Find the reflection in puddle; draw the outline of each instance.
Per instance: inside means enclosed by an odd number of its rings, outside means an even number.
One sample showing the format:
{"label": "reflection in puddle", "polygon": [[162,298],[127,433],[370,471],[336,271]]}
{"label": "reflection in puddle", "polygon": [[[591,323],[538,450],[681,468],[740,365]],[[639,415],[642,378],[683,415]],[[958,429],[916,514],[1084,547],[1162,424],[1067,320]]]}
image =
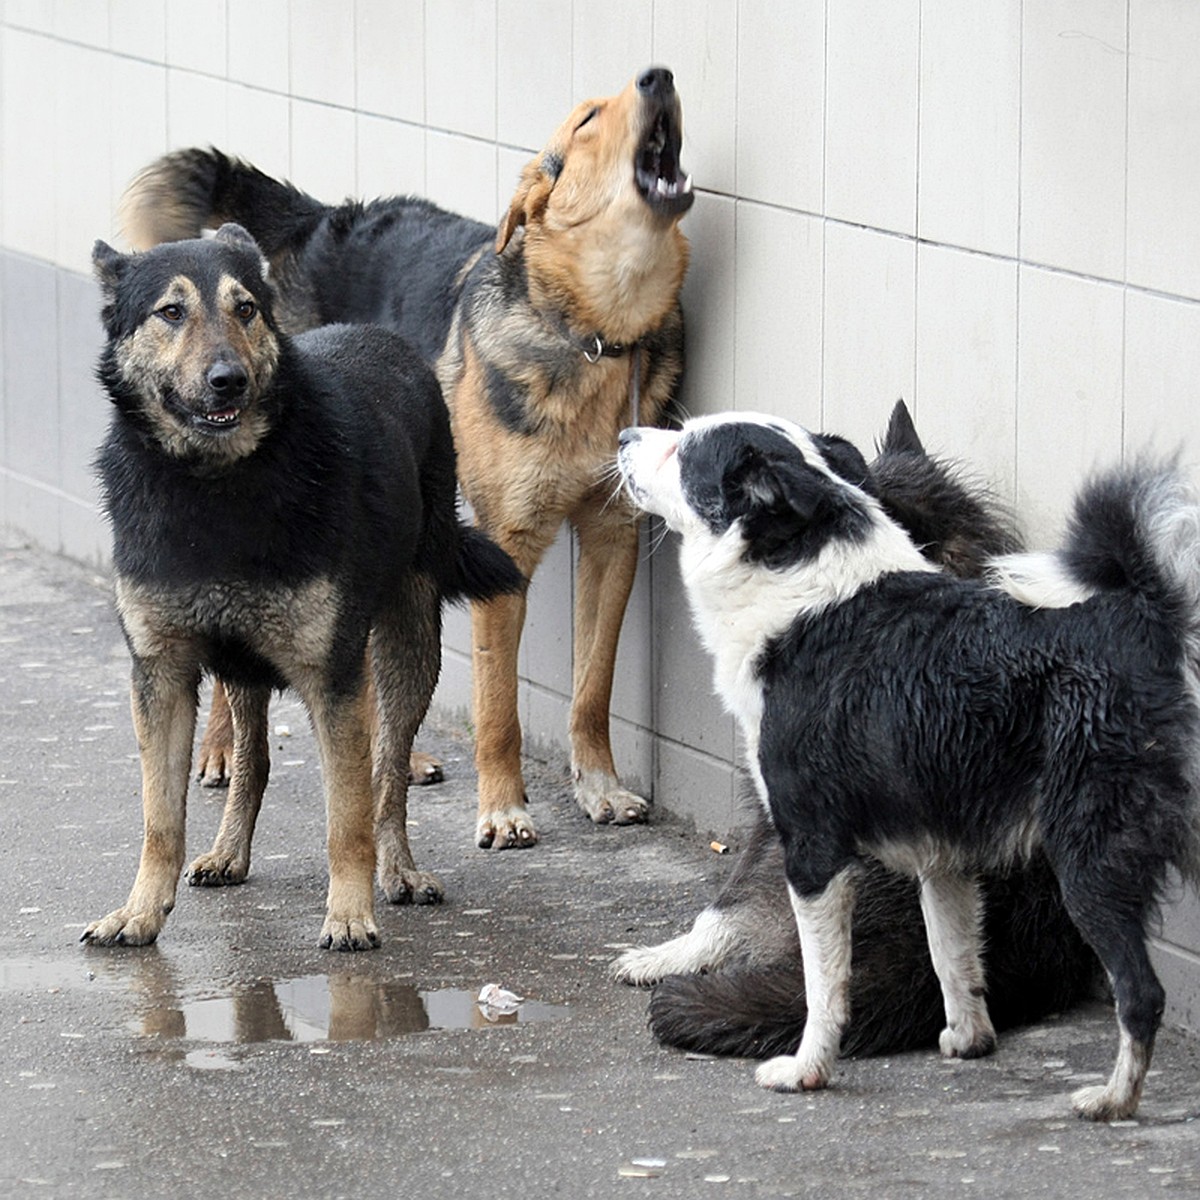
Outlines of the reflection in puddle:
{"label": "reflection in puddle", "polygon": [[[130,1022],[131,1031],[146,1036],[183,1039],[211,1044],[241,1044],[280,1041],[307,1043],[382,1039],[430,1030],[481,1029],[553,1020],[570,1015],[568,1007],[524,999],[513,1012],[482,1011],[475,992],[456,989],[421,991],[410,985],[382,981],[351,972],[336,972],[276,980],[264,979],[229,986],[225,994],[189,999],[169,959],[152,947],[127,955],[85,955],[83,963],[32,959],[0,960],[0,994],[73,991],[77,988],[129,991],[136,999],[139,1016]],[[189,1063],[198,1067],[222,1067],[223,1062]]]}
{"label": "reflection in puddle", "polygon": [[260,981],[238,989],[229,995],[202,999],[147,1012],[135,1025],[139,1033],[217,1043],[302,1042],[369,1040],[393,1037],[434,1029],[476,1029],[557,1019],[568,1014],[568,1008],[528,1000],[512,1013],[489,1017],[482,1012],[473,993],[454,989],[422,992],[411,986],[383,983],[357,975],[310,975],[281,981]]}

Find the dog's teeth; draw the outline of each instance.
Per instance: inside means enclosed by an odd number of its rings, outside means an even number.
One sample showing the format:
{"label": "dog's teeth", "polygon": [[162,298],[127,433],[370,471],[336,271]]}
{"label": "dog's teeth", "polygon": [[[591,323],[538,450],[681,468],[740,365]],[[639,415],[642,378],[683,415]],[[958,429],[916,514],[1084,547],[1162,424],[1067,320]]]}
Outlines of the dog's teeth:
{"label": "dog's teeth", "polygon": [[692,190],[692,177],[690,174],[684,179],[683,189],[684,193],[690,193]]}

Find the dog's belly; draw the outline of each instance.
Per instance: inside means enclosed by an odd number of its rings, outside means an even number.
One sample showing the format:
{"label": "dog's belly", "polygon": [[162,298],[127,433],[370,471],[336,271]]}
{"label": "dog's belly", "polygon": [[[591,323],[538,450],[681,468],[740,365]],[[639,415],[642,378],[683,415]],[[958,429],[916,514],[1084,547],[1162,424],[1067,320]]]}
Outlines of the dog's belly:
{"label": "dog's belly", "polygon": [[1006,869],[1015,865],[1027,863],[1040,843],[1039,826],[1031,806],[1027,812],[1018,816],[1004,830],[994,831],[996,836],[975,838],[968,841],[928,832],[916,834],[912,837],[865,840],[859,843],[860,852],[878,860],[888,869],[907,876],[919,878],[946,873],[965,874]]}
{"label": "dog's belly", "polygon": [[133,652],[141,658],[170,654],[180,643],[189,644],[203,665],[210,667],[232,682],[277,682],[264,676],[274,675],[289,683],[305,672],[323,672],[335,649],[339,611],[337,589],[331,580],[321,578],[293,587],[276,588],[236,581],[217,581],[173,587],[134,583],[119,578],[116,587],[117,608]]}

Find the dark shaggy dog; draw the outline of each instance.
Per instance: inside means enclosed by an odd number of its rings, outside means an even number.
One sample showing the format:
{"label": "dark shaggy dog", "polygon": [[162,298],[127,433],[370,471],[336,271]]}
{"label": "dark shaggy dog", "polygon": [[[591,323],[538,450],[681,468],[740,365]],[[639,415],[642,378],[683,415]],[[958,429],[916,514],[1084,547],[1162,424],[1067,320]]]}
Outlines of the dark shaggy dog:
{"label": "dark shaggy dog", "polygon": [[[745,850],[713,903],[699,914],[689,931],[663,944],[628,950],[613,964],[614,977],[633,984],[656,983],[650,1005],[650,1029],[664,1043],[702,1052],[764,1058],[796,1050],[807,1019],[801,950],[786,893],[782,843],[764,807],[755,800],[754,826]],[[874,1054],[934,1045],[944,1024],[941,995],[924,934],[917,893],[912,881],[867,861],[854,912],[850,1023],[842,1039],[843,1054]],[[1075,1003],[1095,989],[1097,962],[1068,918],[1055,880],[1040,856],[1027,867],[984,877],[984,949],[989,1009],[997,1029],[1028,1022]],[[952,464],[927,455],[902,401],[897,404],[869,474],[870,488],[928,559],[949,573],[965,578],[981,576],[986,558],[1020,549],[1012,518],[979,486]]]}
{"label": "dark shaggy dog", "polygon": [[209,669],[225,680],[235,723],[233,784],[214,847],[188,871],[194,884],[239,883],[249,868],[251,836],[268,774],[267,707],[271,690],[290,684],[306,702],[318,740],[327,801],[330,886],[321,945],[361,950],[378,944],[372,892],[378,842],[378,879],[390,899],[438,900],[441,884],[415,867],[406,835],[407,755],[439,674],[442,600],[519,590],[524,580],[506,554],[457,519],[453,441],[435,378],[398,336],[374,327],[330,327],[291,340],[277,330],[259,248],[242,228],[227,224],[212,239],[181,242],[127,257],[97,242],[93,262],[103,290],[107,342],[97,371],[116,408],[98,463],[106,508],[113,526],[117,608],[133,660],[132,706],[143,768],[144,841],[140,868],[127,903],[86,929],[84,940],[101,945],[152,943],[172,908],[183,862],[185,806],[201,670]]}
{"label": "dark shaggy dog", "polygon": [[1093,480],[1077,500],[1066,545],[1056,556],[1015,556],[997,563],[995,586],[938,574],[865,487],[867,466],[849,444],[774,420],[729,416],[690,421],[680,433],[630,429],[622,438],[621,471],[633,498],[682,534],[681,555],[697,629],[714,657],[718,691],[743,728],[752,776],[783,842],[785,875],[803,954],[808,1017],[798,1051],[761,1064],[760,1084],[783,1091],[826,1087],[849,1019],[852,901],[867,856],[919,880],[921,907],[946,1010],[941,1052],[967,1058],[989,1053],[995,1044],[980,953],[980,872],[1003,870],[1041,849],[1058,882],[1067,911],[1112,980],[1121,1038],[1109,1082],[1074,1093],[1078,1114],[1099,1121],[1128,1117],[1140,1099],[1165,998],[1147,955],[1145,928],[1171,868],[1200,875],[1197,737],[1200,721],[1200,504],[1172,471],[1132,468]]}
{"label": "dark shaggy dog", "polygon": [[[327,322],[378,322],[409,338],[436,369],[452,416],[461,485],[482,528],[531,576],[565,519],[578,534],[571,741],[576,800],[593,821],[626,823],[646,820],[647,801],[620,787],[611,755],[608,714],[618,634],[639,555],[635,513],[622,499],[614,503],[606,478],[622,425],[658,422],[677,385],[682,363],[682,324],[678,298],[687,263],[687,244],[677,225],[694,198],[680,165],[682,110],[670,71],[651,67],[615,96],[586,101],[573,111],[526,170],[498,230],[408,197],[330,207],[214,150],[184,150],[152,164],[131,186],[125,202],[125,227],[135,246],[196,235],[202,227],[233,219],[253,232],[270,260],[284,329],[294,331]],[[518,647],[524,620],[524,597],[516,594],[473,607],[474,714],[479,776],[478,845],[501,848],[531,846],[538,837],[525,805],[518,712]]]}

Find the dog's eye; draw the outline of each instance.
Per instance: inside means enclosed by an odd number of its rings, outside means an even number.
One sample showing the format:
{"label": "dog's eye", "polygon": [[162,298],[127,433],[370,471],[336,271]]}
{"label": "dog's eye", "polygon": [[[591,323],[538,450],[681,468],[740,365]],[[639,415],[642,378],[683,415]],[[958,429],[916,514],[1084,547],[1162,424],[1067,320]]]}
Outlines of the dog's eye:
{"label": "dog's eye", "polygon": [[161,307],[158,311],[157,315],[170,323],[180,323],[184,318],[184,309],[180,304],[170,303]]}
{"label": "dog's eye", "polygon": [[243,322],[249,322],[255,315],[257,311],[257,306],[252,300],[243,300],[236,306],[236,314]]}
{"label": "dog's eye", "polygon": [[595,117],[600,113],[600,106],[594,106],[577,126],[575,131],[577,132],[585,126]]}

